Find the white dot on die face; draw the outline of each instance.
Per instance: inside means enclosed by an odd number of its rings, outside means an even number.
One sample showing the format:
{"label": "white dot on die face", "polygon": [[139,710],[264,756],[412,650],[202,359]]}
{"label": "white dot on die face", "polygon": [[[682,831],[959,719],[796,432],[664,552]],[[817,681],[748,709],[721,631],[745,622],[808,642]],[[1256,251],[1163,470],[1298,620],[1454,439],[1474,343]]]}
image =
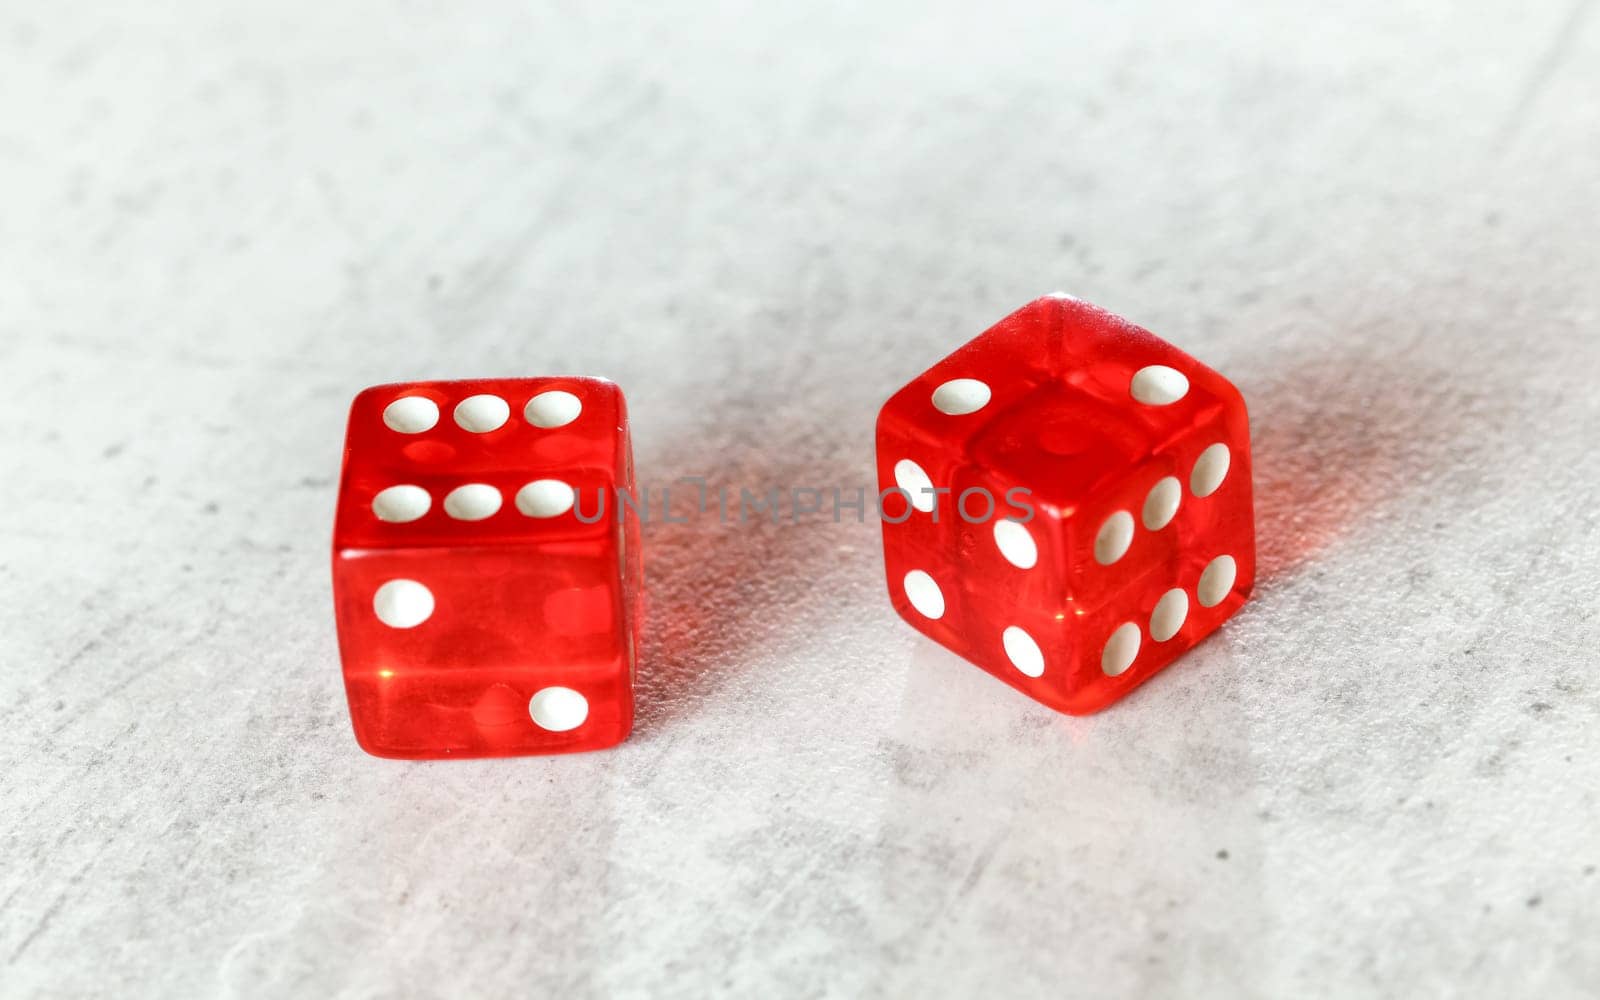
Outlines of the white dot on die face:
{"label": "white dot on die face", "polygon": [[1148,530],[1157,531],[1166,527],[1174,518],[1179,508],[1182,494],[1181,484],[1177,478],[1168,476],[1162,479],[1149,492],[1142,511],[1142,522]]}
{"label": "white dot on die face", "polygon": [[454,419],[459,426],[468,431],[478,433],[486,433],[499,429],[509,420],[510,409],[509,404],[499,396],[491,394],[481,394],[468,397],[460,402],[454,410]]}
{"label": "white dot on die face", "polygon": [[537,726],[550,732],[566,732],[577,728],[586,720],[589,708],[587,699],[577,691],[564,687],[549,687],[539,691],[529,701],[529,715]]}
{"label": "white dot on die face", "polygon": [[1038,560],[1038,551],[1036,542],[1025,525],[1017,521],[1002,520],[995,522],[994,537],[997,545],[1003,557],[1015,567],[1026,570],[1034,567]]}
{"label": "white dot on die face", "polygon": [[1187,617],[1189,606],[1188,597],[1182,589],[1172,589],[1162,596],[1152,613],[1150,621],[1150,636],[1157,642],[1164,642],[1172,638],[1182,627]]}
{"label": "white dot on die face", "polygon": [[397,485],[383,490],[375,495],[370,508],[379,520],[392,523],[403,523],[417,520],[427,513],[431,506],[431,497],[425,489],[412,485]]}
{"label": "white dot on die face", "polygon": [[1206,608],[1212,608],[1221,603],[1232,590],[1237,578],[1237,563],[1231,556],[1223,555],[1213,560],[1204,570],[1197,585],[1197,597],[1201,605]]}
{"label": "white dot on die face", "polygon": [[391,429],[400,433],[411,434],[422,433],[434,427],[439,419],[439,408],[432,400],[418,396],[408,396],[396,400],[388,405],[383,412],[384,423]]}
{"label": "white dot on die face", "polygon": [[1166,366],[1156,365],[1143,368],[1136,372],[1131,382],[1130,389],[1132,395],[1138,402],[1154,406],[1168,405],[1182,399],[1188,392],[1189,382],[1181,372]]}
{"label": "white dot on die face", "polygon": [[1021,628],[1014,626],[1006,629],[1003,635],[1003,644],[1008,657],[1016,669],[1030,677],[1040,677],[1046,668],[1042,651],[1035,640]]}
{"label": "white dot on die face", "polygon": [[932,396],[933,406],[946,415],[958,416],[971,414],[985,408],[993,396],[990,387],[983,382],[975,379],[956,379],[943,384],[936,389]]}
{"label": "white dot on die face", "polygon": [[1220,442],[1210,446],[1202,452],[1194,467],[1190,481],[1191,490],[1196,497],[1204,498],[1215,492],[1222,484],[1228,473],[1231,462],[1231,453],[1226,445]]}
{"label": "white dot on die face", "polygon": [[419,625],[428,619],[434,611],[435,601],[431,591],[421,583],[406,579],[395,579],[382,584],[375,593],[373,604],[375,614],[382,623],[396,629],[407,629]]}
{"label": "white dot on die face", "polygon": [[1137,656],[1141,643],[1141,634],[1138,626],[1131,622],[1120,625],[1112,634],[1103,649],[1102,658],[1102,672],[1110,676],[1116,676],[1126,671],[1133,663]]}
{"label": "white dot on die face", "polygon": [[498,512],[502,505],[502,497],[498,489],[486,484],[468,484],[456,488],[447,495],[444,501],[444,509],[450,517],[458,520],[473,521],[483,520]]}
{"label": "white dot on die face", "polygon": [[1095,543],[1095,559],[1102,565],[1110,565],[1116,563],[1128,550],[1133,540],[1135,524],[1132,515],[1125,511],[1118,511],[1109,517],[1103,524],[1098,533]]}
{"label": "white dot on die face", "polygon": [[925,513],[931,513],[936,507],[937,497],[934,493],[931,479],[922,467],[913,461],[906,459],[896,464],[894,471],[897,486],[909,494],[911,503],[915,510]]}
{"label": "white dot on die face", "polygon": [[538,480],[527,484],[518,491],[515,502],[519,511],[526,516],[540,519],[557,517],[571,510],[576,500],[576,493],[573,487],[559,480]]}
{"label": "white dot on die face", "polygon": [[531,425],[544,429],[558,428],[571,423],[578,418],[582,410],[581,400],[575,395],[567,391],[555,390],[539,394],[531,399],[525,407],[524,416]]}
{"label": "white dot on die face", "polygon": [[933,578],[926,571],[914,570],[907,574],[903,582],[903,588],[907,598],[915,610],[924,617],[933,620],[942,618],[946,609],[945,599],[941,589]]}

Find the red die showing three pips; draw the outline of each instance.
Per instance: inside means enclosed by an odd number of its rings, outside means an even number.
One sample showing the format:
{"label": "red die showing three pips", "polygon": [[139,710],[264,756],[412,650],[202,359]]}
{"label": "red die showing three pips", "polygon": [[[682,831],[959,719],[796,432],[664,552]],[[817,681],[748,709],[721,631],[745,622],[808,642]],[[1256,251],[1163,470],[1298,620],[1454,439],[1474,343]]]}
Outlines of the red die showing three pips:
{"label": "red die showing three pips", "polygon": [[1074,714],[1092,713],[1121,698],[1212,632],[1245,602],[1253,585],[1255,566],[1248,417],[1242,396],[1228,380],[1152,334],[1070,296],[1048,296],[1027,305],[942,361],[892,397],[880,413],[877,436],[880,488],[899,491],[908,508],[887,512],[883,529],[889,590],[897,611],[924,634],[1048,706]]}
{"label": "red die showing three pips", "polygon": [[[1126,695],[1216,629],[1247,600],[1256,574],[1248,420],[1242,396],[1226,379],[1148,332],[1068,296],[1049,296],[1024,306],[892,396],[878,418],[877,447],[889,589],[895,608],[917,629],[1047,706],[1075,714],[1097,711]],[[334,590],[344,676],[357,739],[371,754],[408,758],[509,756],[599,749],[620,743],[631,731],[642,583],[639,520],[632,463],[625,403],[615,384],[596,379],[558,378],[411,383],[366,389],[352,405],[335,531]]]}

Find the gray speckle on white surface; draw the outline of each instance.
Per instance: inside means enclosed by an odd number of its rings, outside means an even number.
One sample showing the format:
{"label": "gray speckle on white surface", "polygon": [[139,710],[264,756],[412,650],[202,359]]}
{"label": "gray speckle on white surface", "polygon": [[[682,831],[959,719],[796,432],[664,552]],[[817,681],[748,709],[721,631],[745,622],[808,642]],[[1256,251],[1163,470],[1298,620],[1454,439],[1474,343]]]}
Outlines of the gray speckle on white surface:
{"label": "gray speckle on white surface", "polygon": [[[1585,995],[1600,983],[1600,353],[1600,22],[1590,2],[943,4],[692,5],[162,2],[89,7],[9,0],[0,15],[0,840],[0,995],[98,995],[1029,996]],[[875,409],[894,388],[1013,308],[1058,286],[1149,326],[1237,380],[1253,409],[1263,574],[1255,601],[1216,637],[1116,709],[1086,720],[1057,716],[917,638],[888,608],[874,524],[652,524],[647,535],[651,612],[636,737],[616,752],[554,759],[406,764],[363,756],[348,733],[332,628],[326,551],[345,406],[364,384],[408,378],[579,372],[615,377],[630,394],[642,474],[750,487],[868,485]]]}

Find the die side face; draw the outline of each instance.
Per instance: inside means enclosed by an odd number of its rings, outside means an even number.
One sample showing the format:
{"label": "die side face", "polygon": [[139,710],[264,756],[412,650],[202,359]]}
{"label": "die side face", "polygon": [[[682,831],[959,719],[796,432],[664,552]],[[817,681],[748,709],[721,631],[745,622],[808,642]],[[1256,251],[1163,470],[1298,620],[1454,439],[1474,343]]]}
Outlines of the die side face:
{"label": "die side face", "polygon": [[[543,559],[527,551],[494,547],[465,550],[433,548],[420,560],[417,549],[370,553],[341,565],[336,597],[347,694],[358,742],[375,755],[402,758],[497,756],[596,749],[620,742],[632,728],[631,650],[614,563],[607,557]],[[379,619],[374,609],[377,595],[396,580],[426,586],[434,604],[426,620],[399,628]],[[558,720],[533,715],[533,698],[552,688],[570,689],[583,699]]]}
{"label": "die side face", "polygon": [[501,756],[600,749],[624,740],[631,728],[642,577],[637,514],[617,502],[617,491],[634,489],[625,404],[616,386],[601,380],[563,378],[420,383],[375,387],[360,394],[352,406],[335,532],[334,586],[341,655],[353,725],[362,748],[380,756],[406,758]]}
{"label": "die side face", "polygon": [[[884,406],[878,430],[880,488],[906,487],[903,462],[928,467],[927,478],[952,491],[937,512],[913,510],[902,525],[886,519],[884,530],[889,589],[897,610],[920,631],[1040,701],[1065,712],[1091,713],[1121,698],[1211,632],[1245,601],[1254,579],[1254,545],[1247,417],[1242,398],[1228,381],[1159,339],[1087,304],[1051,296],[1024,307],[911,383]],[[962,511],[960,496],[979,487],[1001,499],[999,520],[1012,513],[1002,498],[1016,488],[1025,488],[1033,519],[1009,525],[980,518],[986,505],[976,498]],[[971,389],[956,406],[942,387],[963,379],[990,385],[988,405],[970,409],[984,394]]]}

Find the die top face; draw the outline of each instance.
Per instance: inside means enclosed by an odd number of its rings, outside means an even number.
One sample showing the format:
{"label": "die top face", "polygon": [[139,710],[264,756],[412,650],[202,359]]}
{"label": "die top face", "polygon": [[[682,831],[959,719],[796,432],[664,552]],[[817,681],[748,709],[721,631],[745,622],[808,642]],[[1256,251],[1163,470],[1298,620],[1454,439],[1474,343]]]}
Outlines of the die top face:
{"label": "die top face", "polygon": [[630,489],[625,403],[617,385],[603,379],[566,377],[418,382],[376,386],[360,393],[351,406],[334,540],[335,550],[557,543],[606,535],[614,522],[615,488]]}
{"label": "die top face", "polygon": [[929,477],[946,486],[962,463],[970,460],[1013,485],[1029,489],[1033,502],[1067,518],[1102,495],[1132,468],[1157,456],[1198,424],[1248,421],[1242,396],[1224,377],[1147,331],[1094,306],[1065,296],[1048,296],[1024,306],[908,384],[888,401],[880,415],[879,436],[901,438],[930,458]]}

